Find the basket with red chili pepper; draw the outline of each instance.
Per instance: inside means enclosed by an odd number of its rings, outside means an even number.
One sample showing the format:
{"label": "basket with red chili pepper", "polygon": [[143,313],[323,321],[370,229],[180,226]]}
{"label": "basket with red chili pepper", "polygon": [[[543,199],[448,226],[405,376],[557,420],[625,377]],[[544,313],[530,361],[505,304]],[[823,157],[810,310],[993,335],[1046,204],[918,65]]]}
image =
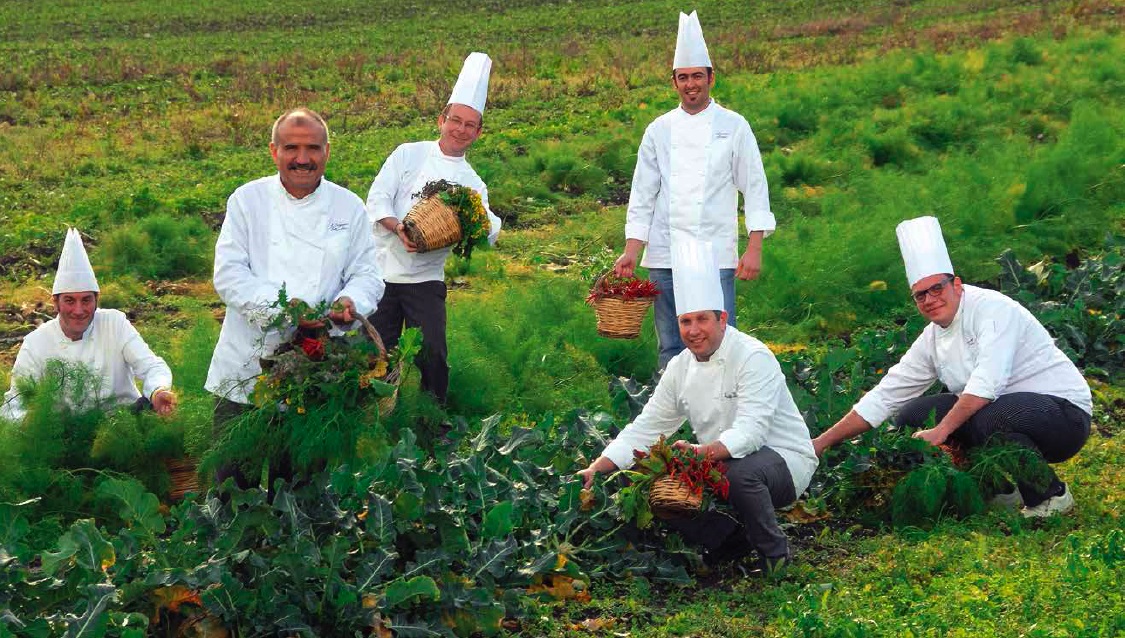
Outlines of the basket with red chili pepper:
{"label": "basket with red chili pepper", "polygon": [[635,466],[621,473],[631,479],[631,484],[621,489],[617,495],[622,517],[626,520],[634,520],[639,528],[649,527],[654,516],[664,519],[680,518],[705,509],[716,499],[727,500],[729,493],[729,482],[725,474],[725,465],[689,449],[683,450],[672,447],[663,436],[647,451],[634,451]]}
{"label": "basket with red chili pepper", "polygon": [[596,312],[598,333],[605,337],[630,339],[638,337],[644,317],[659,291],[654,282],[633,277],[621,278],[607,272],[597,278],[586,299],[586,303],[593,306]]}

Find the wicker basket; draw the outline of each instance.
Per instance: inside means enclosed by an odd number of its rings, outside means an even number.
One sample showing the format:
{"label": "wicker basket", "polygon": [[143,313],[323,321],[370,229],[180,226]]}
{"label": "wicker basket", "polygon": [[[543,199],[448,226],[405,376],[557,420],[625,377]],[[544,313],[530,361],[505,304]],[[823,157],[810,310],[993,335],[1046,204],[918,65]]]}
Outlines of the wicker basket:
{"label": "wicker basket", "polygon": [[421,200],[412,207],[403,220],[405,232],[409,240],[415,244],[419,253],[423,253],[451,246],[461,240],[462,234],[459,218],[456,212],[441,200],[440,196],[435,195]]}
{"label": "wicker basket", "polygon": [[604,297],[593,301],[597,318],[597,331],[600,335],[611,338],[632,339],[639,337],[644,318],[649,308],[653,302],[652,298],[633,299],[629,300],[608,297]]}
{"label": "wicker basket", "polygon": [[702,495],[693,493],[691,489],[677,478],[666,475],[655,480],[650,490],[649,501],[654,514],[659,518],[667,520],[687,517],[699,512],[702,505]]}
{"label": "wicker basket", "polygon": [[174,503],[182,501],[187,493],[199,493],[200,489],[198,478],[198,462],[195,458],[185,457],[177,459],[165,459],[164,463],[171,479],[171,486],[169,490],[169,501]]}
{"label": "wicker basket", "polygon": [[[396,387],[391,395],[378,399],[377,404],[380,417],[386,417],[392,413],[397,403],[398,386],[401,379],[402,368],[401,362],[395,368],[389,371],[382,380]],[[375,343],[381,357],[387,358],[387,351],[385,345],[377,331],[367,318],[361,314],[357,316],[369,338]]]}

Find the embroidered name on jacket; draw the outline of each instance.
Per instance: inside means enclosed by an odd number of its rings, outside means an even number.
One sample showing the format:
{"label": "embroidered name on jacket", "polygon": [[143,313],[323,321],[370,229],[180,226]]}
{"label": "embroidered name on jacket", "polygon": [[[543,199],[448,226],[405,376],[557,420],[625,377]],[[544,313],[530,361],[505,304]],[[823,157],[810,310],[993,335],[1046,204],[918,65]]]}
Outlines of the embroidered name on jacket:
{"label": "embroidered name on jacket", "polygon": [[329,222],[328,229],[331,231],[336,231],[345,230],[349,228],[349,222],[340,220],[333,220]]}

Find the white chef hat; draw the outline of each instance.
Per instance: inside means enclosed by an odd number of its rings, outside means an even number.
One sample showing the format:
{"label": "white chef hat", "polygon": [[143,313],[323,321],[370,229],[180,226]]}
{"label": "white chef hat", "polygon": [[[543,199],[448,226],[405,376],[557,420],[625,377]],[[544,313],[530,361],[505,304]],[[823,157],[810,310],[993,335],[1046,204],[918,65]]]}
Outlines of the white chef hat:
{"label": "white chef hat", "polygon": [[718,263],[711,243],[684,238],[673,243],[672,259],[673,287],[677,316],[688,313],[709,310],[724,310],[725,306]]}
{"label": "white chef hat", "polygon": [[694,10],[690,15],[680,13],[677,39],[672,69],[695,67],[713,67],[697,14]]}
{"label": "white chef hat", "polygon": [[954,273],[938,219],[932,216],[925,216],[901,222],[897,227],[896,232],[907,275],[908,283],[911,287],[923,278],[937,274]]}
{"label": "white chef hat", "polygon": [[483,116],[487,97],[489,79],[492,62],[488,55],[478,52],[472,52],[466,59],[447,104],[461,104],[471,107]]}
{"label": "white chef hat", "polygon": [[67,232],[52,290],[52,294],[72,293],[77,292],[100,292],[96,278],[82,241],[78,230],[70,228]]}

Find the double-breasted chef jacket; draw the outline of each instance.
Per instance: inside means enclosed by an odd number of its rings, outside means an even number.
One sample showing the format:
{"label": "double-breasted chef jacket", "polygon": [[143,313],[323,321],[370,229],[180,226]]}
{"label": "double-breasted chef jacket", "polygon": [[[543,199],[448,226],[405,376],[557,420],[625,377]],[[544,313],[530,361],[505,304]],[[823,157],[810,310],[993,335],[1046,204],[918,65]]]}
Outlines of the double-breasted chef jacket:
{"label": "double-breasted chef jacket", "polygon": [[375,248],[362,200],[350,191],[323,178],[316,190],[302,199],[288,194],[276,173],[241,186],[228,198],[227,213],[215,247],[214,286],[228,308],[205,383],[206,390],[234,402],[246,403],[261,370],[259,359],[272,353],[290,334],[265,329],[277,311],[270,309],[283,285],[290,299],[298,298],[312,305],[346,296],[352,299],[358,312],[367,315],[375,309],[385,287],[376,261]]}

